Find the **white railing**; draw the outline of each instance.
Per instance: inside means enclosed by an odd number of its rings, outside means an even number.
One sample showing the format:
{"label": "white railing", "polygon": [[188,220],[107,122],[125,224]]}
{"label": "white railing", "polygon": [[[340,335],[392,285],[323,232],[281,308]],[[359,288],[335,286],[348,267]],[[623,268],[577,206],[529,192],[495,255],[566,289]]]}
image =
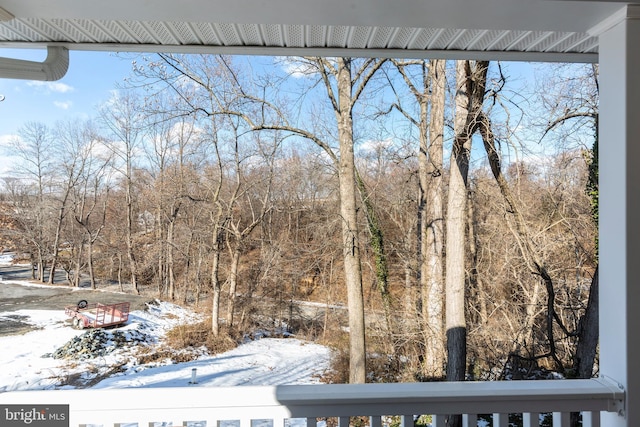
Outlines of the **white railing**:
{"label": "white railing", "polygon": [[540,413],[553,413],[553,427],[568,427],[570,412],[582,412],[582,427],[600,427],[600,412],[605,411],[623,413],[625,393],[614,381],[603,378],[586,380],[561,380],[539,381],[422,383],[345,385],[301,385],[256,387],[250,386],[209,388],[192,385],[181,388],[28,391],[0,393],[0,405],[68,404],[70,409],[69,425],[75,427],[93,426],[112,427],[136,426],[249,427],[267,426],[276,427],[292,426],[317,427],[319,418],[335,417],[340,426],[346,426],[352,416],[368,417],[370,427],[379,427],[386,424],[412,426],[417,416],[427,414],[431,417],[423,417],[434,427],[444,426],[445,414],[463,414],[463,426],[476,427],[479,414],[492,414],[492,427],[508,427],[508,414],[522,414],[523,427],[539,426]]}

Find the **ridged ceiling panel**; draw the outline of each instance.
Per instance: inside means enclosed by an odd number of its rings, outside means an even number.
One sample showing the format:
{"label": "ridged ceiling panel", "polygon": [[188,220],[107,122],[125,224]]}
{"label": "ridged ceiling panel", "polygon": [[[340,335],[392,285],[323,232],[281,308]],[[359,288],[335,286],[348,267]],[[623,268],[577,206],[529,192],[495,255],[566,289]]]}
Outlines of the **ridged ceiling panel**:
{"label": "ridged ceiling panel", "polygon": [[236,26],[233,24],[221,24],[219,25],[213,25],[217,33],[221,35],[221,44],[227,46],[239,46],[243,44],[242,41],[241,36],[237,30]]}
{"label": "ridged ceiling panel", "polygon": [[247,45],[253,46],[260,45],[266,45],[266,42],[261,33],[258,25],[243,25],[239,26],[240,34],[241,34],[242,44]]}
{"label": "ridged ceiling panel", "polygon": [[166,23],[167,26],[171,32],[172,32],[179,42],[179,44],[201,44],[202,41],[197,35],[191,24],[187,23]]}
{"label": "ridged ceiling panel", "polygon": [[554,52],[557,47],[563,44],[568,38],[572,37],[572,34],[560,33],[547,33],[547,36],[540,40],[531,48],[539,51],[550,52]]}
{"label": "ridged ceiling panel", "polygon": [[46,41],[46,39],[41,32],[35,30],[29,26],[24,22],[15,19],[11,21],[10,20],[11,26],[7,25],[1,25],[3,39],[30,42],[37,42]]}
{"label": "ridged ceiling panel", "polygon": [[[105,29],[108,33],[108,40],[122,40],[121,43],[135,43],[136,39],[134,35],[129,32],[124,22],[107,21],[103,23]],[[106,43],[110,43],[107,40]],[[98,25],[98,23],[95,24]]]}
{"label": "ridged ceiling panel", "polygon": [[541,38],[545,36],[545,33],[541,32],[524,32],[522,37],[508,47],[508,50],[522,51],[526,51],[532,49],[537,43]]}
{"label": "ridged ceiling panel", "polygon": [[349,32],[349,28],[345,26],[332,26],[328,28],[327,47],[338,48],[343,48],[347,46],[348,42]]}
{"label": "ridged ceiling panel", "polygon": [[483,51],[490,50],[494,49],[494,45],[496,44],[510,32],[507,31],[491,30],[493,31],[485,31],[480,33],[476,39],[474,39],[470,45],[470,49]]}
{"label": "ridged ceiling panel", "polygon": [[422,50],[426,49],[430,42],[440,31],[436,29],[418,29],[417,31],[413,31],[414,34],[411,38],[407,48],[411,50]]}
{"label": "ridged ceiling panel", "polygon": [[222,41],[215,30],[213,25],[208,23],[197,23],[193,24],[194,30],[197,32],[198,36],[202,41],[202,45],[222,45]]}
{"label": "ridged ceiling panel", "polygon": [[390,41],[387,46],[388,48],[397,49],[405,49],[410,41],[412,36],[415,32],[415,29],[407,28],[398,28],[396,32],[393,37]]}
{"label": "ridged ceiling panel", "polygon": [[357,49],[363,49],[368,47],[368,43],[371,32],[376,28],[372,27],[368,27],[356,26],[351,28],[349,38],[347,42],[347,47]]}
{"label": "ridged ceiling panel", "polygon": [[281,26],[277,25],[262,25],[262,33],[265,38],[265,46],[282,46],[283,43],[282,30]]}
{"label": "ridged ceiling panel", "polygon": [[250,24],[183,22],[82,20],[54,19],[41,19],[27,18],[0,22],[0,42],[10,43],[31,42],[44,43],[69,43],[71,48],[89,44],[103,44],[105,49],[110,44],[125,45],[135,51],[137,45],[145,45],[145,49],[155,46],[162,46],[164,50],[171,49],[178,51],[184,46],[205,47],[345,48],[352,49],[395,49],[399,51],[440,51],[507,52],[520,51],[531,52],[580,53],[597,53],[597,39],[586,33],[463,29],[350,26]]}
{"label": "ridged ceiling panel", "polygon": [[313,25],[307,27],[306,45],[310,47],[323,47],[327,46],[327,26]]}
{"label": "ridged ceiling panel", "polygon": [[[443,50],[450,46],[450,45],[463,30],[449,29],[444,29],[438,31],[430,41],[427,46],[428,49],[437,50]],[[463,49],[455,49],[458,50],[465,50]]]}
{"label": "ridged ceiling panel", "polygon": [[594,38],[587,38],[577,45],[575,47],[575,51],[590,53],[597,53],[598,49],[598,40]]}
{"label": "ridged ceiling panel", "polygon": [[377,48],[379,49],[387,47],[391,40],[394,30],[393,28],[385,27],[376,27],[372,32],[367,48]]}
{"label": "ridged ceiling panel", "polygon": [[298,48],[305,47],[304,28],[302,25],[290,25],[285,27],[285,45],[291,47]]}

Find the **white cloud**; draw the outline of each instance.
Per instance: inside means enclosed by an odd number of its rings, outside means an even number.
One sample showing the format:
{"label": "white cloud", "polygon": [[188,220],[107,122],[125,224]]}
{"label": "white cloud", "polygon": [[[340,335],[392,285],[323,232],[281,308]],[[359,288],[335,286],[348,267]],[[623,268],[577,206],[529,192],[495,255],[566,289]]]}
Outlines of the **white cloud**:
{"label": "white cloud", "polygon": [[304,78],[318,74],[318,69],[312,64],[303,60],[293,58],[289,57],[276,57],[276,62],[279,63],[284,72],[291,76],[295,78]]}
{"label": "white cloud", "polygon": [[55,101],[54,104],[57,108],[64,110],[68,110],[72,105],[72,101]]}
{"label": "white cloud", "polygon": [[28,86],[41,89],[47,93],[66,93],[73,92],[75,89],[71,86],[67,84],[59,82],[51,82],[33,81],[29,81],[27,84]]}
{"label": "white cloud", "polygon": [[17,137],[17,135],[9,134],[3,134],[5,135],[0,135],[0,150],[9,146],[11,142],[15,140]]}
{"label": "white cloud", "polygon": [[11,151],[9,150],[10,144],[18,138],[17,135],[5,134],[0,136],[0,178],[4,177],[9,176],[13,168],[18,160],[15,156],[11,155]]}
{"label": "white cloud", "polygon": [[378,153],[378,152],[390,149],[394,144],[394,140],[390,139],[380,140],[369,139],[361,142],[358,146],[358,152],[364,155]]}

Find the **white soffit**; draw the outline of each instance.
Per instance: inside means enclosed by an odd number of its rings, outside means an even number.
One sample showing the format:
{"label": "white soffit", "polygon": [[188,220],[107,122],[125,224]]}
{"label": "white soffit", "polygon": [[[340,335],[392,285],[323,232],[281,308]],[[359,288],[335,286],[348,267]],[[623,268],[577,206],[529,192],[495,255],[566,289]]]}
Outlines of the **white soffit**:
{"label": "white soffit", "polygon": [[112,0],[108,2],[67,0],[0,0],[0,47],[32,47],[61,46],[74,50],[145,51],[282,55],[298,55],[416,57],[566,61],[597,61],[598,39],[588,31],[624,7],[614,2],[538,0],[210,0]]}

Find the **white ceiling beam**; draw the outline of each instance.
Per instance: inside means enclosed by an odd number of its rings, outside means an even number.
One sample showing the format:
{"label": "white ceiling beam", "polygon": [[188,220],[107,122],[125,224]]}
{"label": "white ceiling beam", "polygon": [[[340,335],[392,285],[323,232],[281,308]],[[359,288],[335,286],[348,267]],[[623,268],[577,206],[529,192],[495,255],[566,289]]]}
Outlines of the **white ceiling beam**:
{"label": "white ceiling beam", "polygon": [[149,53],[219,54],[226,55],[285,56],[314,56],[335,57],[339,56],[368,58],[373,57],[407,59],[487,60],[508,61],[555,62],[580,63],[598,63],[598,53],[528,52],[489,50],[449,50],[368,48],[356,49],[337,47],[296,47],[229,46],[180,45],[130,44],[94,43],[88,44],[50,43],[16,43],[0,42],[0,48],[44,48],[48,46],[61,46],[78,51],[132,52]]}

